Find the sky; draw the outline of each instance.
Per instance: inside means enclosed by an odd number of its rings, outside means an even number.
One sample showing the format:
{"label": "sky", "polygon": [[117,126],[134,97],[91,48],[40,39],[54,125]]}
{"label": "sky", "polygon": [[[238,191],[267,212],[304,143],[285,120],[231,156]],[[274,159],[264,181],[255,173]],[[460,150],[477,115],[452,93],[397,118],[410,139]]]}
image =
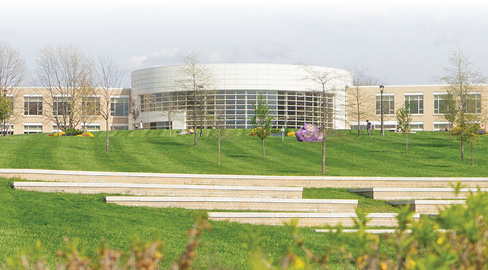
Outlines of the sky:
{"label": "sky", "polygon": [[181,57],[185,52],[196,51],[200,53],[202,63],[272,63],[291,64],[300,63],[338,68],[360,68],[386,85],[413,85],[438,84],[453,48],[460,48],[480,71],[488,76],[488,1],[474,0],[407,0],[294,0],[245,0],[199,0],[136,0],[3,0],[0,6],[0,40],[8,43],[23,55],[33,75],[36,68],[36,58],[40,49],[48,46],[75,45],[91,57],[112,56],[129,77],[130,72],[142,68],[179,64]]}

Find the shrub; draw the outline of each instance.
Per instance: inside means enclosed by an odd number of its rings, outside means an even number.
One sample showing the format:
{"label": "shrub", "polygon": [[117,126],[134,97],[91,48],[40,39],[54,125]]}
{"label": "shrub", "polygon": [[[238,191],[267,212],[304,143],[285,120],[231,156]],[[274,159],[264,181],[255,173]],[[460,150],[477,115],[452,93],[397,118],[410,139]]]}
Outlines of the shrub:
{"label": "shrub", "polygon": [[293,131],[289,132],[288,133],[287,131],[286,136],[291,137],[295,137],[295,132]]}
{"label": "shrub", "polygon": [[451,134],[454,135],[459,135],[462,129],[461,127],[455,127],[451,130]]}
{"label": "shrub", "polygon": [[69,136],[75,136],[83,133],[83,131],[73,128],[68,128],[66,131],[66,135]]}
{"label": "shrub", "polygon": [[82,133],[75,136],[77,137],[96,137],[90,132],[85,132],[84,134]]}

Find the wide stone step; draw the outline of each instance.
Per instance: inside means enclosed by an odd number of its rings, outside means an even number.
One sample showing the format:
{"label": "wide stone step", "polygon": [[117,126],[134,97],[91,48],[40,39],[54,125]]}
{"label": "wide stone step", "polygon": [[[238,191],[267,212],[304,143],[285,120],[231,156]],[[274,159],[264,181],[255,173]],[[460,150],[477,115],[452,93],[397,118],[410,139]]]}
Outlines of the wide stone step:
{"label": "wide stone step", "polygon": [[113,193],[131,195],[148,196],[183,196],[188,197],[192,196],[203,197],[258,197],[281,198],[291,198],[298,199],[302,198],[303,187],[264,187],[242,186],[225,186],[203,185],[176,185],[154,184],[120,183],[86,183],[82,182],[78,183],[70,182],[13,182],[12,186],[17,189],[46,192],[56,192],[79,193],[89,194],[104,193]]}
{"label": "wide stone step", "polygon": [[[354,213],[279,213],[253,212],[255,213],[247,212],[208,212],[209,219],[215,221],[222,221],[244,223],[258,225],[282,225],[286,222],[290,222],[292,219],[299,218],[298,227],[337,226],[340,224],[345,227],[350,227],[354,226],[353,219],[358,216]],[[371,213],[366,216],[371,219],[367,226],[378,227],[382,226],[387,227],[394,227],[398,225],[396,217],[397,213]],[[413,219],[419,219],[420,215],[418,214],[414,214]]]}
{"label": "wide stone step", "polygon": [[[394,229],[365,229],[364,231],[365,233],[376,234],[392,234],[396,232],[398,230]],[[317,232],[322,233],[335,233],[338,231],[335,229],[316,229],[313,231]],[[359,232],[359,229],[343,229],[342,232],[345,233],[355,233]],[[438,229],[437,232],[441,232],[445,233],[450,231],[451,230],[442,229]],[[404,233],[410,233],[413,231],[409,229],[408,229],[404,231],[406,232]]]}
{"label": "wide stone step", "polygon": [[263,211],[286,211],[295,212],[303,211],[310,212],[333,213],[354,213],[357,206],[358,200],[337,200],[333,199],[329,200],[319,199],[286,199],[264,198],[237,198],[215,197],[145,197],[123,196],[106,196],[106,202],[120,205],[129,206],[160,207],[185,208],[189,209],[224,210],[240,210]]}
{"label": "wide stone step", "polygon": [[[349,189],[349,192],[355,193],[371,198],[381,200],[400,200],[423,199],[460,199],[467,198],[472,191],[474,193],[478,192],[478,188],[462,188],[457,196],[454,188],[380,188],[374,187],[376,188],[363,188]],[[484,192],[488,191],[487,187],[480,190]]]}
{"label": "wide stone step", "polygon": [[449,207],[455,204],[464,204],[467,202],[464,200],[400,200],[398,201],[385,201],[389,204],[395,206],[401,206],[410,205],[410,210],[414,211],[417,213],[424,215],[438,215],[439,211]]}
{"label": "wide stone step", "polygon": [[0,177],[11,178],[20,178],[29,180],[50,181],[77,182],[106,182],[168,184],[211,185],[263,186],[275,186],[288,187],[292,186],[312,188],[346,188],[355,187],[359,188],[376,187],[393,187],[397,188],[404,187],[408,188],[449,187],[458,182],[468,187],[484,187],[488,188],[488,177],[455,178],[457,177],[351,177],[329,176],[273,176],[251,175],[222,175],[188,174],[144,173],[120,172],[73,171],[51,170],[19,169],[0,169]]}

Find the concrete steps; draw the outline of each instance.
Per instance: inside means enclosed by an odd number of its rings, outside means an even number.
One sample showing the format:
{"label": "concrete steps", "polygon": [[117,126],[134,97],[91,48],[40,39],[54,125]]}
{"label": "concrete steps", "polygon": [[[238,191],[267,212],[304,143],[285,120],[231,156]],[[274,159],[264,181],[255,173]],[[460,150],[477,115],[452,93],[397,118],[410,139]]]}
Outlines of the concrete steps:
{"label": "concrete steps", "polygon": [[[462,199],[467,197],[471,192],[475,193],[478,192],[478,188],[463,188],[458,195],[456,195],[453,188],[376,188],[361,188],[349,189],[349,191],[355,193],[371,198],[381,200],[395,200],[438,199]],[[488,191],[487,187],[480,190],[484,192]]]}
{"label": "concrete steps", "polygon": [[[244,223],[258,225],[282,225],[286,222],[290,222],[292,219],[299,218],[298,227],[305,227],[328,226],[337,226],[341,224],[346,227],[350,227],[354,226],[353,218],[358,216],[354,213],[268,213],[264,212],[260,213],[240,212],[242,213],[230,212],[208,212],[209,219],[215,221],[222,221]],[[370,213],[367,217],[371,219],[368,225],[373,227],[378,226],[392,227],[397,226],[396,214],[390,213]],[[415,213],[413,217],[415,219],[419,219],[420,215]]]}
{"label": "concrete steps", "polygon": [[460,182],[469,187],[477,187],[488,188],[488,177],[482,177],[461,178],[449,177],[352,177],[318,176],[270,176],[248,175],[219,175],[185,174],[141,173],[115,172],[75,171],[47,170],[19,169],[0,169],[0,177],[13,178],[20,178],[29,180],[48,181],[79,182],[133,183],[154,184],[171,184],[176,185],[180,184],[195,185],[253,186],[298,187],[325,188],[323,187],[340,188],[348,188],[352,187],[363,188],[373,187],[416,188],[449,187],[453,184]]}
{"label": "concrete steps", "polygon": [[333,200],[311,199],[286,199],[264,198],[254,198],[198,197],[162,197],[106,196],[106,202],[120,205],[129,206],[160,207],[187,208],[187,209],[224,210],[278,211],[301,212],[338,213],[354,213],[358,202],[357,200]]}
{"label": "concrete steps", "polygon": [[122,183],[94,183],[72,182],[13,182],[12,186],[17,189],[46,192],[60,192],[88,194],[105,193],[115,193],[128,195],[151,196],[184,196],[188,197],[192,196],[203,197],[252,197],[275,198],[283,198],[298,199],[302,198],[303,187],[260,187],[238,186],[191,185],[176,185],[154,184]]}
{"label": "concrete steps", "polygon": [[414,211],[419,214],[426,215],[437,215],[439,212],[439,210],[449,207],[454,204],[465,204],[465,200],[401,200],[397,201],[386,201],[388,204],[396,206],[404,206],[408,204],[410,205],[410,210]]}

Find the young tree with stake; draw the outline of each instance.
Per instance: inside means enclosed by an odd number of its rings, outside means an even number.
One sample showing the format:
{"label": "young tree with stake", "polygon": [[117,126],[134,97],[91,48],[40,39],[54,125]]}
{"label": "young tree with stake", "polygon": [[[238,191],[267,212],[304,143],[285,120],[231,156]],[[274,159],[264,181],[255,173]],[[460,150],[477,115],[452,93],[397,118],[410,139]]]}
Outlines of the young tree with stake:
{"label": "young tree with stake", "polygon": [[266,157],[265,152],[265,147],[264,140],[270,135],[271,131],[271,123],[273,118],[270,114],[269,108],[261,93],[261,95],[259,95],[257,104],[253,102],[254,114],[255,114],[252,118],[252,123],[257,135],[260,139],[262,143],[263,155],[263,160]]}

